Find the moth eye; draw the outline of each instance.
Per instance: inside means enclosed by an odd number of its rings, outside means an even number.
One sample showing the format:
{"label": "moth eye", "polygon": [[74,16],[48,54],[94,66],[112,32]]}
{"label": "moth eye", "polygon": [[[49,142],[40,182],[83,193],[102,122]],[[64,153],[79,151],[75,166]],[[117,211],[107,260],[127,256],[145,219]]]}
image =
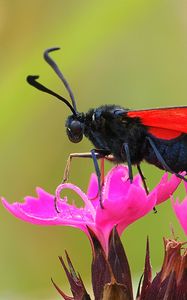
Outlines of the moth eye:
{"label": "moth eye", "polygon": [[71,122],[73,123],[71,123],[69,128],[67,129],[70,130],[72,133],[77,134],[78,134],[82,132],[82,127],[80,122],[75,120],[73,121]]}
{"label": "moth eye", "polygon": [[83,137],[83,129],[82,125],[79,121],[75,120],[73,120],[69,125],[66,130],[69,140],[74,143],[77,143],[81,141]]}

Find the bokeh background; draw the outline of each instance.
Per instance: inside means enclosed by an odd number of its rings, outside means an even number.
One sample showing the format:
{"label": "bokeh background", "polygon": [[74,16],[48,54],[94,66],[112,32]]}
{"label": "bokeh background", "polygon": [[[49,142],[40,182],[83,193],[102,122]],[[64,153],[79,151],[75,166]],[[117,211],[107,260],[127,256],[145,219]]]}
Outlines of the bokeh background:
{"label": "bokeh background", "polygon": [[[74,1],[57,0],[53,1],[37,0],[30,1],[16,0],[0,0],[0,94],[0,194],[6,197],[10,202],[21,201],[25,195],[35,195],[35,186],[41,186],[49,192],[54,193],[56,186],[61,182],[68,153],[89,151],[92,147],[87,139],[76,145],[69,143],[65,133],[64,124],[69,112],[67,107],[55,99],[34,89],[27,84],[25,79],[28,74],[41,74],[41,82],[67,98],[67,93],[60,81],[42,58],[43,51],[48,47],[59,46],[63,49],[52,56],[58,63],[69,82],[76,96],[78,109],[82,111],[107,103],[120,105],[131,108],[143,108],[162,106],[187,105],[187,1],[164,0],[88,1],[84,0]],[[60,299],[50,281],[51,277],[68,292],[67,282],[58,260],[58,255],[63,255],[64,249],[68,250],[75,266],[89,286],[90,278],[91,249],[88,241],[84,234],[75,229],[58,227],[41,227],[28,224],[14,218],[0,206],[0,237],[1,241],[0,254],[0,299]],[[184,239],[182,231],[176,221],[169,202],[159,207],[156,215],[152,213],[129,227],[123,235],[123,240],[132,270],[135,278],[140,277],[143,268],[146,237],[150,236],[152,263],[154,271],[159,270],[163,255],[162,236],[170,236],[170,222],[174,226],[176,235]],[[86,191],[89,177],[94,165],[88,160],[84,162],[80,159],[73,162],[70,180]],[[158,182],[163,172],[144,163],[142,167],[151,188]],[[182,189],[178,196],[185,196]]]}

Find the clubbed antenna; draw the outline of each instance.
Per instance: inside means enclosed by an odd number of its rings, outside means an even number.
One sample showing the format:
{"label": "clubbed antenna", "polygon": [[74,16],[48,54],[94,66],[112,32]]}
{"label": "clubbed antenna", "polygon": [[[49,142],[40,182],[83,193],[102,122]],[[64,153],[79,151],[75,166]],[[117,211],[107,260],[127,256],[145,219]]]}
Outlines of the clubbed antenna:
{"label": "clubbed antenna", "polygon": [[73,114],[74,116],[75,114],[76,117],[77,113],[69,102],[63,97],[59,95],[51,90],[47,88],[36,80],[40,77],[36,75],[30,75],[28,76],[27,77],[27,82],[31,85],[37,89],[41,91],[49,94],[52,95],[57,98],[63,102],[69,107]]}
{"label": "clubbed antenna", "polygon": [[27,76],[27,82],[31,85],[37,89],[41,91],[49,94],[57,98],[63,102],[69,107],[73,114],[73,115],[77,116],[77,112],[75,99],[73,94],[70,88],[68,83],[61,72],[56,64],[49,56],[48,53],[61,48],[56,47],[55,48],[51,48],[46,50],[44,53],[44,58],[46,61],[52,68],[58,76],[62,81],[66,88],[68,92],[72,102],[72,105],[70,104],[68,100],[49,89],[37,81],[37,79],[40,77],[36,75],[31,75]]}
{"label": "clubbed antenna", "polygon": [[52,59],[49,55],[50,52],[55,51],[61,49],[58,47],[52,47],[54,48],[50,48],[46,50],[45,50],[44,54],[44,58],[46,61],[52,68],[57,75],[62,81],[66,88],[69,94],[70,98],[72,102],[72,105],[75,111],[77,112],[76,106],[76,102],[72,91],[67,81],[61,72],[57,65]]}

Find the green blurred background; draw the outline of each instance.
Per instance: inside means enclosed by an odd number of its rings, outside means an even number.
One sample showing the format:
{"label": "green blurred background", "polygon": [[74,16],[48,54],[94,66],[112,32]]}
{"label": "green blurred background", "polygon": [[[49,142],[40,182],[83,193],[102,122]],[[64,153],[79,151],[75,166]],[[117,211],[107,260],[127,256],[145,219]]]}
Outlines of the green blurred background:
{"label": "green blurred background", "polygon": [[[6,197],[9,202],[21,201],[25,195],[35,195],[35,187],[40,186],[53,194],[56,186],[60,183],[68,154],[72,152],[81,152],[90,150],[93,146],[86,140],[74,145],[70,143],[65,135],[64,124],[69,112],[67,107],[55,99],[32,88],[26,83],[25,78],[28,74],[40,74],[41,82],[67,98],[67,93],[60,81],[42,58],[43,49],[54,46],[61,46],[62,50],[53,54],[75,93],[79,111],[86,111],[91,107],[96,107],[102,104],[119,104],[125,107],[134,108],[180,105],[187,105],[187,1],[164,0],[88,1],[84,0],[74,1],[68,0],[44,1],[0,0],[0,49],[1,53],[0,66],[1,79],[0,84],[1,97],[0,106],[0,135],[1,139],[0,164],[0,194]],[[58,255],[63,255],[64,249],[68,250],[75,266],[89,286],[90,282],[90,271],[91,251],[89,243],[84,234],[75,229],[60,227],[40,227],[25,223],[13,217],[1,206],[0,231],[1,240],[0,269],[0,299],[60,299],[50,281],[50,276],[67,291],[65,277],[58,260]],[[169,202],[159,207],[156,215],[152,213],[129,227],[123,235],[123,239],[134,277],[140,277],[143,268],[146,236],[150,236],[153,271],[159,270],[163,255],[162,236],[170,236],[170,221],[175,228],[176,235],[184,239],[182,231],[176,221]],[[84,161],[85,169],[81,160],[73,161],[70,180],[86,191],[89,176],[93,169],[92,161]],[[144,164],[142,167],[151,187],[158,182],[163,173],[152,166]],[[185,192],[181,191],[180,198]]]}

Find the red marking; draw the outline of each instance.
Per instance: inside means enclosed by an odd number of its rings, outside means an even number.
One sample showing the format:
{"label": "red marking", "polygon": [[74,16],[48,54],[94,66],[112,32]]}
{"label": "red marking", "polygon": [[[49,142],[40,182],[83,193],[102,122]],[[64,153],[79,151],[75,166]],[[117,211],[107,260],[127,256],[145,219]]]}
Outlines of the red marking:
{"label": "red marking", "polygon": [[127,114],[128,117],[139,117],[142,124],[146,125],[146,126],[150,127],[149,131],[154,135],[160,138],[167,139],[171,139],[176,137],[183,133],[187,133],[187,107],[172,107],[170,108],[164,108],[152,109],[132,111],[128,111]]}
{"label": "red marking", "polygon": [[158,138],[159,138],[163,139],[168,140],[176,138],[181,135],[181,132],[173,130],[160,128],[154,127],[150,127],[148,130],[151,134]]}

